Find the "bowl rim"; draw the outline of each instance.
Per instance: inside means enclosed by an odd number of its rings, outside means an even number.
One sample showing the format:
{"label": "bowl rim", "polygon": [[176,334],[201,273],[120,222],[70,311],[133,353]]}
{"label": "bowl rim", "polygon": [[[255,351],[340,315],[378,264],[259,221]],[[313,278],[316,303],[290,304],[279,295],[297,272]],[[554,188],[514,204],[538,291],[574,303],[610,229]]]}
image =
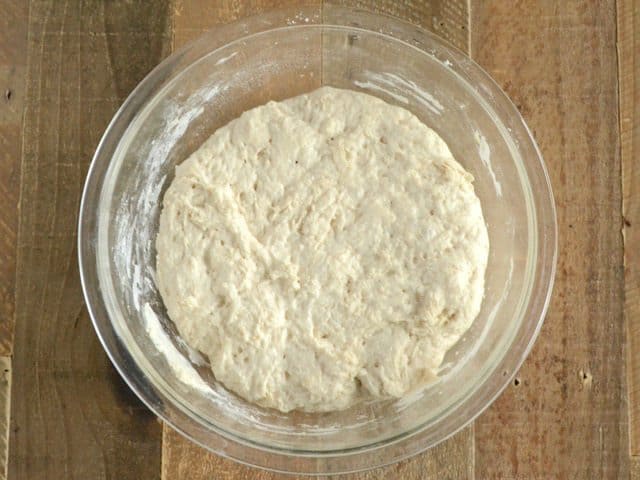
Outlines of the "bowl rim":
{"label": "bowl rim", "polygon": [[[540,151],[529,128],[515,106],[488,73],[462,52],[438,36],[408,22],[386,15],[373,13],[366,10],[328,5],[321,8],[316,6],[274,9],[215,28],[172,54],[152,70],[135,88],[110,121],[91,161],[81,198],[78,225],[78,258],[82,290],[90,316],[100,342],[119,374],[147,407],[181,434],[208,450],[241,463],[284,473],[331,474],[354,472],[391,464],[417,454],[447,439],[471,423],[500,395],[516,374],[537,338],[550,302],[557,260],[557,219],[550,179]],[[208,55],[228,45],[229,40],[211,49],[212,40],[223,30],[234,36],[233,41],[279,29],[318,27],[342,28],[387,36],[447,64],[448,68],[478,76],[490,91],[478,93],[488,102],[507,109],[511,118],[521,129],[532,153],[531,158],[526,158],[527,182],[531,185],[533,178],[541,189],[532,193],[544,209],[544,232],[538,232],[538,263],[527,305],[527,314],[518,330],[528,326],[517,356],[509,362],[508,372],[496,388],[482,393],[482,407],[470,410],[464,408],[471,395],[449,409],[446,419],[458,414],[447,434],[430,443],[425,440],[424,427],[408,432],[390,441],[338,451],[293,451],[279,448],[271,449],[220,431],[209,430],[185,413],[181,407],[161,393],[136,362],[114,330],[99,288],[93,289],[89,282],[99,283],[94,273],[96,257],[92,250],[91,229],[86,226],[86,219],[97,216],[99,202],[92,206],[91,199],[101,187],[112,156],[108,149],[118,145],[121,135],[138,113],[158,92],[153,90],[164,86],[171,76],[196,62],[201,56],[189,59],[189,53],[204,46]],[[424,48],[434,44],[446,54],[444,61]],[[401,443],[402,447],[398,453],[380,452],[384,447]],[[324,22],[328,13],[344,21]],[[400,38],[401,31],[410,31],[413,38]],[[506,353],[493,370],[501,369],[506,357]],[[97,318],[106,316],[109,322],[99,322]],[[486,383],[479,384],[474,394],[481,390]],[[540,213],[537,209],[533,216],[539,221]],[[299,19],[293,24],[283,19]],[[291,457],[296,458],[295,466],[290,464]]]}

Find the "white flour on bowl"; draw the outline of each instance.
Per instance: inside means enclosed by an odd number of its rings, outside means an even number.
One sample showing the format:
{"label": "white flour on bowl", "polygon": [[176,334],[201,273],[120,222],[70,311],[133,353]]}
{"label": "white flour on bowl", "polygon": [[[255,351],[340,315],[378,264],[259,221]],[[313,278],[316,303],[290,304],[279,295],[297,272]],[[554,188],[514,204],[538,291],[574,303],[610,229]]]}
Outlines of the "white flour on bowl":
{"label": "white flour on bowl", "polygon": [[345,408],[367,397],[401,397],[434,380],[445,353],[468,329],[481,308],[489,244],[481,207],[472,185],[473,177],[456,162],[443,140],[408,111],[363,93],[324,87],[309,94],[255,108],[217,131],[176,170],[176,176],[165,195],[157,240],[157,281],[169,315],[188,344],[207,356],[216,379],[250,402],[280,410],[330,411]]}

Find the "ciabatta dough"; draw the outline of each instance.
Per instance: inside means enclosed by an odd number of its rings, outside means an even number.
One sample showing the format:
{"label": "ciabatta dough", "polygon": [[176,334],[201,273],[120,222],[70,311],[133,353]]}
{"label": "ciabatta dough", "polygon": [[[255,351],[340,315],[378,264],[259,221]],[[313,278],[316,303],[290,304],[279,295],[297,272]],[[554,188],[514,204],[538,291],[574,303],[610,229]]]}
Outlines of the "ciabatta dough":
{"label": "ciabatta dough", "polygon": [[186,343],[207,355],[216,379],[249,401],[286,412],[291,410],[324,411],[343,409],[366,397],[400,397],[434,379],[445,353],[472,324],[481,306],[489,245],[481,207],[472,185],[473,178],[454,159],[444,141],[408,111],[363,93],[324,87],[308,94],[254,108],[216,132],[178,168],[164,199],[157,242],[157,283],[168,312]]}

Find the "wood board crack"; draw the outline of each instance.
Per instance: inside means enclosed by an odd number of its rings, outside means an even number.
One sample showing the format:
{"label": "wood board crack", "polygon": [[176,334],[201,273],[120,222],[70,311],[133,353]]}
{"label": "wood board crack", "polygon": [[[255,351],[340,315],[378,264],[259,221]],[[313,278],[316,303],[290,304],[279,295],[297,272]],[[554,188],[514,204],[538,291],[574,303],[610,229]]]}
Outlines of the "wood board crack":
{"label": "wood board crack", "polygon": [[618,0],[617,5],[617,23],[620,123],[622,174],[622,230],[624,242],[624,313],[627,337],[627,348],[626,352],[629,420],[629,447],[631,456],[640,456],[640,61],[640,0]]}

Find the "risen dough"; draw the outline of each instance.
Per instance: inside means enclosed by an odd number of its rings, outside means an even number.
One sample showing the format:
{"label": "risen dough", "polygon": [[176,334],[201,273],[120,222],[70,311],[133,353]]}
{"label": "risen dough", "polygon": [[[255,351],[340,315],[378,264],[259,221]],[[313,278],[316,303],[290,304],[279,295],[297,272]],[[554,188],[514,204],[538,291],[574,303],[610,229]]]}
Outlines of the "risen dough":
{"label": "risen dough", "polygon": [[228,388],[251,402],[281,410],[325,411],[345,408],[365,397],[399,397],[433,380],[445,353],[469,327],[480,310],[489,245],[480,203],[472,187],[472,176],[457,163],[442,139],[406,110],[361,93],[324,87],[311,93],[278,103],[272,102],[249,111],[219,130],[181,165],[165,195],[157,242],[157,281],[169,315],[188,344],[207,355],[216,378]]}

